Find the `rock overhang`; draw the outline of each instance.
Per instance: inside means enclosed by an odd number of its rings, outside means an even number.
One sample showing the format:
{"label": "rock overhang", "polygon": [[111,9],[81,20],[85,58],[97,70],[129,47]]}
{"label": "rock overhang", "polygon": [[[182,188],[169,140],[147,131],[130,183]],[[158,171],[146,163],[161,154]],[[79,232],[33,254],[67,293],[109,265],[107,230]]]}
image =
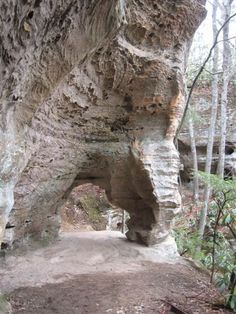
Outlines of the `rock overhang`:
{"label": "rock overhang", "polygon": [[58,210],[71,189],[82,180],[94,180],[104,187],[110,200],[129,211],[130,215],[128,238],[151,246],[168,236],[172,219],[180,206],[178,187],[179,158],[174,146],[173,140],[184,110],[184,73],[187,54],[192,36],[206,13],[202,1],[183,0],[179,1],[117,1],[61,1],[54,3],[46,0],[23,3],[2,1],[1,8],[3,29],[10,31],[2,36],[1,89],[2,119],[1,142],[3,146],[1,180],[2,203],[1,208],[1,239],[7,221],[13,224],[11,242],[16,244],[31,240],[52,239],[57,235],[59,226]]}

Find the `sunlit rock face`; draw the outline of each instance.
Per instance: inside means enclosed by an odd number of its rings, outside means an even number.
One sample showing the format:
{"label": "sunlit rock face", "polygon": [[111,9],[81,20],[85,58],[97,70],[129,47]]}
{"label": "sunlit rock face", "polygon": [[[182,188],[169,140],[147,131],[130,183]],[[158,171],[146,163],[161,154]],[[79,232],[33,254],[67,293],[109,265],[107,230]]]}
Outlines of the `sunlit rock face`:
{"label": "sunlit rock face", "polygon": [[168,235],[172,218],[180,207],[177,179],[179,168],[179,156],[172,141],[184,110],[184,85],[183,78],[190,40],[205,15],[203,0],[75,0],[33,0],[1,0],[0,6],[1,24],[1,63],[0,67],[1,119],[1,143],[0,204],[1,240],[17,245],[34,240],[51,240],[57,236],[60,223],[59,209],[73,188],[88,181],[104,188],[110,201],[128,211],[130,215],[128,239],[150,245],[158,243]]}

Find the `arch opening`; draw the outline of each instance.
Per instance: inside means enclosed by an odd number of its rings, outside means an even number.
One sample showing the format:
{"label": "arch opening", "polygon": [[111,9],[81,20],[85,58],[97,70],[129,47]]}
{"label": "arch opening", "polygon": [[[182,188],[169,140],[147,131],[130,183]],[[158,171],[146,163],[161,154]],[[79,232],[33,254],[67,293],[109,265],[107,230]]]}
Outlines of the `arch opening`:
{"label": "arch opening", "polygon": [[127,227],[124,218],[127,214],[120,208],[111,204],[108,200],[104,189],[91,183],[86,183],[73,188],[65,203],[60,209],[61,224],[60,225],[60,233],[67,232],[99,231],[105,230],[114,231],[127,231]]}

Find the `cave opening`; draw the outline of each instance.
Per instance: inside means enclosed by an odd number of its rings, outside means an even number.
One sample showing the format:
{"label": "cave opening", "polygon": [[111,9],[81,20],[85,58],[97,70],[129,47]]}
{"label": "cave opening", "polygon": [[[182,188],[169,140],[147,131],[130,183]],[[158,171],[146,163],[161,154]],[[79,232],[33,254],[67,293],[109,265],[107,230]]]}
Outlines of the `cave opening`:
{"label": "cave opening", "polygon": [[125,223],[125,217],[127,217],[127,213],[122,209],[113,205],[108,200],[104,189],[97,185],[91,183],[87,183],[74,187],[68,196],[66,201],[60,209],[60,219],[61,217],[60,233],[71,232],[98,231],[108,230],[109,231],[120,231],[124,234],[127,230]]}
{"label": "cave opening", "polygon": [[[105,231],[116,231],[125,234],[128,230],[126,222],[129,218],[128,212],[110,203],[107,197],[105,190],[98,184],[88,183],[86,179],[86,183],[80,183],[75,185],[66,198],[62,206],[57,211],[56,215],[59,220],[59,235],[62,237],[67,234],[74,234],[82,232]],[[25,239],[30,240],[30,244],[32,240],[43,244],[48,238],[50,243],[52,229],[50,224],[55,218],[53,214],[48,213],[48,215],[44,217],[45,227],[38,234],[33,237],[31,235],[37,224],[37,218],[35,219],[29,217],[23,221],[25,228]],[[17,227],[14,223],[14,214],[10,216],[5,228],[3,240],[1,243],[1,250],[4,251],[13,249],[23,244],[14,238],[14,234]],[[29,239],[27,236],[27,229],[29,235]]]}

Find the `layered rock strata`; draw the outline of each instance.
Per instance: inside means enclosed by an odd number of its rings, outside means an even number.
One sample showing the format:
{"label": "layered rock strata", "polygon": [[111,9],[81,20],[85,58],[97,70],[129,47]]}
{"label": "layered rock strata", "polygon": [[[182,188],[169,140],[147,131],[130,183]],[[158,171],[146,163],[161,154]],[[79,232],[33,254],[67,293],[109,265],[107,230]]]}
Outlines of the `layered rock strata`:
{"label": "layered rock strata", "polygon": [[181,207],[177,179],[179,168],[179,156],[172,141],[184,110],[184,85],[183,78],[187,54],[192,36],[205,15],[204,0],[83,0],[79,1],[55,0],[2,0],[0,4],[1,42],[0,52],[1,56],[0,72],[1,118],[0,227],[0,242],[7,241],[11,245],[17,245],[34,240],[51,240],[57,235],[60,224],[59,209],[74,187],[87,182],[102,186],[111,202],[127,210],[130,214],[128,239],[151,245],[163,240],[169,233],[171,220]]}

